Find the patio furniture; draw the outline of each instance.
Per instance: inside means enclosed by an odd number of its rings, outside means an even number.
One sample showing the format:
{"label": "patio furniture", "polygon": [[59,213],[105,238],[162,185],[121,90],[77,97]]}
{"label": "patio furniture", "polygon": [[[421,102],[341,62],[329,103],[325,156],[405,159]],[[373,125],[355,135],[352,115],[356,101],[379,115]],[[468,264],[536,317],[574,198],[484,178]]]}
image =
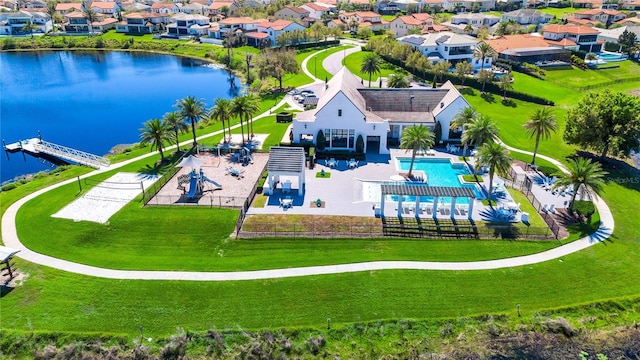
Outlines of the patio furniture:
{"label": "patio furniture", "polygon": [[548,209],[548,212],[552,214],[555,214],[556,213],[555,208],[555,204],[551,204]]}
{"label": "patio furniture", "polygon": [[358,167],[358,162],[360,162],[355,160],[355,159],[350,159],[348,165],[350,169],[352,169]]}
{"label": "patio furniture", "polygon": [[327,162],[327,166],[331,168],[333,168],[337,167],[338,163],[339,162],[334,159],[336,158],[332,158]]}
{"label": "patio furniture", "polygon": [[436,151],[432,149],[430,149],[426,151],[425,154],[430,156],[434,156],[436,155]]}
{"label": "patio furniture", "polygon": [[547,213],[548,209],[548,205],[546,204],[544,204],[541,210],[542,213]]}
{"label": "patio furniture", "polygon": [[239,178],[243,177],[244,170],[238,170],[230,166],[226,169],[227,171],[227,173]]}
{"label": "patio furniture", "polygon": [[288,196],[284,199],[280,198],[280,203],[283,208],[291,208],[293,203],[293,199],[292,199]]}
{"label": "patio furniture", "polygon": [[291,190],[291,185],[292,185],[291,181],[288,180],[282,183],[282,189],[283,193],[289,193]]}
{"label": "patio furniture", "polygon": [[529,213],[525,212],[524,211],[521,215],[521,221],[524,223],[528,223],[529,221]]}

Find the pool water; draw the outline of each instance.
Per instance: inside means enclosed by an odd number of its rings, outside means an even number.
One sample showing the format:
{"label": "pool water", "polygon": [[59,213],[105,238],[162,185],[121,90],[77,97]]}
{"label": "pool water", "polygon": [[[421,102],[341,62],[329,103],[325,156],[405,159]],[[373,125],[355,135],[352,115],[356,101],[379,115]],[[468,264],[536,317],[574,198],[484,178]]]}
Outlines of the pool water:
{"label": "pool water", "polygon": [[605,53],[603,52],[598,54],[598,58],[604,61],[621,61],[625,59],[626,58],[625,56],[621,54],[611,53]]}

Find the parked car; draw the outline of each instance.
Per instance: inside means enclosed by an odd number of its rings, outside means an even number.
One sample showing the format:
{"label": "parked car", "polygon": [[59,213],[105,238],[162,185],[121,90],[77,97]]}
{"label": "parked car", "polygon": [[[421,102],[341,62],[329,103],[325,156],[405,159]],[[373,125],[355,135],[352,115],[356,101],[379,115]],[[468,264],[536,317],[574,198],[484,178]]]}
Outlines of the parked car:
{"label": "parked car", "polygon": [[300,94],[300,91],[296,89],[294,89],[290,91],[289,90],[288,95],[292,95],[294,96]]}
{"label": "parked car", "polygon": [[299,92],[302,94],[314,94],[314,92],[310,90],[303,90]]}

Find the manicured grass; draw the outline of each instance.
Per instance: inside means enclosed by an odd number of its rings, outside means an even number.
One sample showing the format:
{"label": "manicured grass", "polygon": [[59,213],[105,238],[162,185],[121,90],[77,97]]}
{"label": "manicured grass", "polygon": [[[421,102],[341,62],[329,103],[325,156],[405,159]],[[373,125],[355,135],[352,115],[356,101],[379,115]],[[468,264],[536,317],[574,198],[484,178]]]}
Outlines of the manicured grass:
{"label": "manicured grass", "polygon": [[353,47],[351,46],[337,46],[339,47],[332,48],[315,55],[307,61],[307,66],[310,72],[317,78],[323,80],[325,79],[330,80],[333,75],[326,70],[323,65],[323,61],[329,56],[333,54],[344,50]]}
{"label": "manicured grass", "polygon": [[520,211],[529,213],[529,225],[532,227],[547,227],[547,225],[526,197],[521,192],[514,189],[508,189],[509,194],[512,196],[514,202],[520,203]]}
{"label": "manicured grass", "polygon": [[463,180],[467,182],[482,182],[484,181],[482,177],[480,176],[475,175],[471,174],[465,174],[467,175],[462,175]]}
{"label": "manicured grass", "polygon": [[136,41],[142,41],[147,42],[154,41],[152,34],[130,34],[118,33],[114,30],[111,30],[100,36],[102,36],[104,39],[123,40],[128,40],[132,38]]}
{"label": "manicured grass", "polygon": [[326,172],[322,173],[323,172],[317,172],[315,176],[317,178],[330,178],[332,173],[324,171]]}
{"label": "manicured grass", "polygon": [[577,89],[586,86],[591,86],[609,82],[626,78],[632,78],[640,76],[640,65],[629,60],[624,61],[611,64],[621,66],[618,68],[613,68],[598,70],[582,70],[574,67],[570,70],[550,70],[546,72],[546,80],[558,86],[573,89]]}
{"label": "manicured grass", "polygon": [[[363,73],[360,71],[362,64],[363,60],[367,54],[371,53],[369,52],[360,51],[350,54],[343,60],[343,64],[347,67],[347,69],[351,72],[364,80],[365,85],[369,86],[368,85],[369,74]],[[380,74],[372,74],[371,80],[371,84],[374,88],[378,86],[377,82],[380,76],[383,77],[387,77],[393,73],[405,73],[405,71],[396,67],[393,65],[386,62],[382,61]]]}
{"label": "manicured grass", "polygon": [[565,18],[569,17],[573,13],[584,10],[586,9],[574,8],[570,7],[564,8],[557,8],[547,7],[549,8],[544,8],[538,9],[538,11],[554,15],[558,18]]}

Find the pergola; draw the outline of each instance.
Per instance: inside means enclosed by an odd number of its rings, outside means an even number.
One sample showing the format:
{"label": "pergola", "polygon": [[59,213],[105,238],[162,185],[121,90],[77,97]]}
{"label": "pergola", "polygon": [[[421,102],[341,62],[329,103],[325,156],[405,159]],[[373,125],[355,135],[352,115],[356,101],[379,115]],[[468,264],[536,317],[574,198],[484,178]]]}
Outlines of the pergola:
{"label": "pergola", "polygon": [[[437,217],[437,212],[438,198],[445,197],[449,197],[452,199],[450,212],[452,220],[454,217],[455,206],[457,198],[470,198],[468,213],[468,219],[471,220],[475,195],[472,189],[467,187],[452,187],[432,186],[417,184],[383,184],[381,187],[381,207],[380,212],[384,215],[384,207],[386,195],[398,195],[398,217],[402,217],[402,200],[404,195],[415,196],[415,209],[419,209],[421,197],[434,197],[432,213],[435,220]],[[418,212],[416,211],[414,216],[418,217]]]}
{"label": "pergola", "polygon": [[296,176],[298,179],[298,195],[302,197],[305,181],[305,166],[306,162],[304,149],[299,147],[270,147],[269,158],[267,167],[268,175],[266,182],[266,194],[272,195],[277,185],[280,180],[280,176]]}

